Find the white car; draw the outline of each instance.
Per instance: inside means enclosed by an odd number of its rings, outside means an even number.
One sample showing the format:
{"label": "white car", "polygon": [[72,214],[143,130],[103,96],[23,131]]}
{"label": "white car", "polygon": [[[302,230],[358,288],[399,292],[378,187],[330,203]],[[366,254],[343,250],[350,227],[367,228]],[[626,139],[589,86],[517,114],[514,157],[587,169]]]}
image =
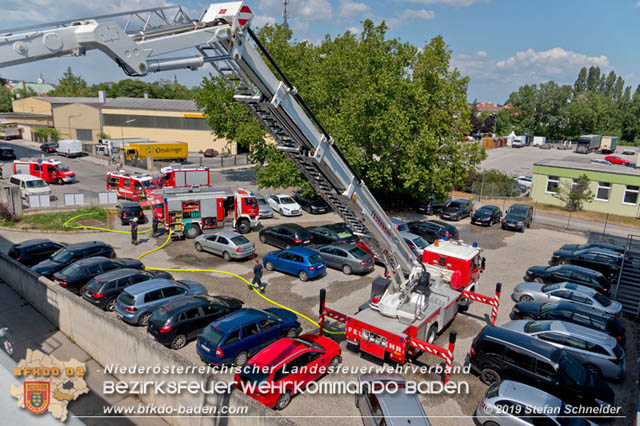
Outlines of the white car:
{"label": "white car", "polygon": [[278,194],[276,195],[270,195],[267,197],[267,201],[270,207],[275,211],[279,213],[284,216],[297,216],[302,215],[302,210],[300,205],[294,201],[292,197],[286,194]]}
{"label": "white car", "polygon": [[530,176],[519,176],[515,178],[518,183],[518,184],[530,189],[532,185],[532,177]]}
{"label": "white car", "polygon": [[613,164],[608,161],[603,159],[592,159],[590,162],[591,164],[595,164],[611,166]]}

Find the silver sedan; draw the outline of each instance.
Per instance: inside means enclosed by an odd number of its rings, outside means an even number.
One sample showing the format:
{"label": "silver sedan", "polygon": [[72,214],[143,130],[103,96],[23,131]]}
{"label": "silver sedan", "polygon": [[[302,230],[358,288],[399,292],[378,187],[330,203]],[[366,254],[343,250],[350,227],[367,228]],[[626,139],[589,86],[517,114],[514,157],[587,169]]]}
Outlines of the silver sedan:
{"label": "silver sedan", "polygon": [[368,273],[374,269],[374,263],[372,255],[367,253],[362,249],[354,244],[333,244],[319,248],[318,252],[323,259],[328,267],[339,270],[342,270],[344,274],[348,275],[352,273]]}
{"label": "silver sedan", "polygon": [[195,238],[194,242],[196,250],[200,252],[205,251],[223,256],[226,261],[233,259],[246,259],[255,253],[255,244],[239,233],[228,231],[222,231],[214,234],[202,234]]}
{"label": "silver sedan", "polygon": [[559,302],[570,301],[577,304],[586,305],[593,308],[612,315],[620,316],[622,311],[622,305],[618,302],[612,300],[602,295],[595,290],[588,287],[577,284],[566,282],[550,284],[546,284],[534,282],[521,282],[514,290],[512,294],[512,299],[516,302],[527,301],[550,302]]}

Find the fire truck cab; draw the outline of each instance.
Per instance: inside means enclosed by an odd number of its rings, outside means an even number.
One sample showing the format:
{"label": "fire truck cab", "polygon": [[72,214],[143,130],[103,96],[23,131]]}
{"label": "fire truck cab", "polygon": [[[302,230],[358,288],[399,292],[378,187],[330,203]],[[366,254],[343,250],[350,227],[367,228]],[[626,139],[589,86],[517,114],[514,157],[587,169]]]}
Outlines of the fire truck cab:
{"label": "fire truck cab", "polygon": [[110,192],[115,191],[120,199],[122,198],[133,201],[137,201],[146,200],[149,193],[155,189],[155,185],[153,177],[147,174],[138,174],[126,172],[123,170],[118,171],[108,172],[106,178],[106,190]]}
{"label": "fire truck cab", "polygon": [[26,174],[40,178],[49,183],[55,183],[60,184],[73,182],[75,178],[75,173],[58,160],[52,159],[29,159],[27,160],[14,160],[14,174]]}
{"label": "fire truck cab", "polygon": [[196,166],[186,166],[178,164],[173,164],[162,168],[159,176],[155,179],[155,183],[158,188],[174,188],[196,186],[210,186],[210,172],[208,167]]}
{"label": "fire truck cab", "polygon": [[[206,230],[220,228],[229,223],[241,234],[247,233],[257,226],[259,211],[257,201],[254,194],[249,191],[242,189],[233,190],[227,187],[196,187],[192,188],[185,188],[163,189],[154,193],[154,215],[163,222],[165,229],[172,229],[172,235],[176,238],[185,237],[190,239],[194,238]],[[161,197],[165,198],[162,204],[156,203]]]}

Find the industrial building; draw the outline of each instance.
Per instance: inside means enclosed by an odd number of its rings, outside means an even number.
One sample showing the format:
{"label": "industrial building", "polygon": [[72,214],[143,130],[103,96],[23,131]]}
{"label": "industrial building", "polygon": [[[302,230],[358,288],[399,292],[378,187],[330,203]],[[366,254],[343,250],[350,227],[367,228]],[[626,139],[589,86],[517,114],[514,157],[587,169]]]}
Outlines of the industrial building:
{"label": "industrial building", "polygon": [[595,196],[592,201],[584,205],[585,210],[631,217],[640,218],[640,169],[621,165],[608,165],[566,160],[547,159],[534,164],[531,196],[534,201],[545,204],[560,206],[564,206],[564,202],[556,197],[560,187],[570,188],[574,181],[584,174],[591,180],[590,188]]}
{"label": "industrial building", "polygon": [[237,153],[236,143],[227,143],[226,139],[215,137],[201,112],[192,100],[178,100],[139,98],[106,98],[102,91],[99,97],[55,97],[39,96],[14,100],[12,120],[30,127],[53,127],[59,131],[61,138],[75,139],[97,142],[103,133],[112,138],[145,138],[159,142],[180,141],[189,143],[189,152],[197,152],[212,148],[220,152]]}

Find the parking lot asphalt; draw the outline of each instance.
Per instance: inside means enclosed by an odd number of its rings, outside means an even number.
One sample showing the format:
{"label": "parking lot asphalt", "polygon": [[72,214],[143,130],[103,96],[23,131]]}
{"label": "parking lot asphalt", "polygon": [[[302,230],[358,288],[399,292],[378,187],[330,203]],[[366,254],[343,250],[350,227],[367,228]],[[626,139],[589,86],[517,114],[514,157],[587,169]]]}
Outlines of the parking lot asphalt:
{"label": "parking lot asphalt", "polygon": [[[531,265],[546,265],[553,250],[563,244],[586,242],[583,236],[534,227],[521,234],[502,230],[497,226],[486,228],[472,226],[467,219],[454,224],[460,228],[460,237],[466,242],[478,242],[487,260],[487,267],[480,280],[478,292],[493,297],[496,281],[503,284],[501,303],[496,324],[506,323],[513,304],[510,297],[513,288],[521,281],[525,271]],[[368,300],[371,282],[375,277],[382,276],[383,270],[379,265],[373,272],[365,276],[346,276],[341,272],[329,269],[326,276],[307,282],[276,272],[265,271],[264,281],[268,283],[266,296],[314,319],[318,318],[318,293],[321,288],[327,288],[327,306],[346,314],[355,313],[359,305]],[[352,395],[319,395],[303,394],[295,398],[282,414],[304,425],[351,425],[358,422],[359,413]],[[469,392],[459,395],[421,395],[420,399],[433,425],[472,425],[470,417],[487,388],[475,376],[460,373],[452,376],[451,381],[468,383]],[[196,251],[191,240],[170,242],[163,250],[152,253],[143,259],[146,265],[158,267],[220,269],[238,274],[250,280],[252,261],[225,262],[221,257]],[[165,238],[150,238],[147,233],[141,235],[141,245],[132,246],[127,235],[108,233],[50,233],[2,231],[5,241],[0,246],[0,250],[6,251],[9,243],[42,237],[68,242],[101,240],[113,245],[119,257],[135,257],[161,244]],[[458,335],[454,356],[454,367],[462,365],[474,337],[489,320],[490,306],[473,303],[467,313],[459,314],[450,327],[439,336],[437,344],[446,348],[449,332],[454,329]],[[243,281],[215,273],[178,272],[173,275],[179,279],[191,279],[203,283],[211,294],[221,294],[241,298],[247,306],[263,308],[272,306],[255,293],[249,291]],[[623,383],[614,385],[626,413],[630,415],[635,411],[635,382],[637,374],[637,327],[626,327],[636,333],[628,336],[627,363],[630,372]],[[378,360],[348,348],[343,340],[337,338],[343,351],[343,366],[373,367],[387,365]],[[306,214],[297,218],[282,218],[276,214],[275,218],[262,221],[263,227],[278,223],[296,222],[305,225],[318,225],[340,221],[336,214],[313,216]],[[256,231],[246,235],[255,244],[259,258],[275,248],[262,244]],[[201,363],[195,349],[195,343],[191,342],[179,352],[195,364]],[[406,379],[420,381],[441,381],[439,374],[407,373]],[[422,354],[416,365],[435,366],[442,364],[443,360]],[[340,374],[324,377],[322,381],[356,380],[359,374]],[[316,331],[314,325],[302,320],[305,333]],[[145,329],[132,326],[132,331],[140,334],[141,338],[147,338]],[[334,418],[306,417],[306,416],[339,416]],[[617,420],[611,424],[625,424],[624,420]],[[410,214],[410,218],[424,217]]]}

